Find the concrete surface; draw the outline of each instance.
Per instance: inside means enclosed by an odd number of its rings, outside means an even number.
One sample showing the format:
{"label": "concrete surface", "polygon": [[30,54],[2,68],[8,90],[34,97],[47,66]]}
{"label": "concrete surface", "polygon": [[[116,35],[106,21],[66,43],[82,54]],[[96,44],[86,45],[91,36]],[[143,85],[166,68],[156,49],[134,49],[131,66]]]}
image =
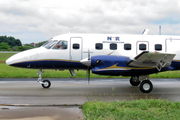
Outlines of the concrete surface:
{"label": "concrete surface", "polygon": [[32,119],[39,120],[37,119],[51,120],[68,119],[79,120],[84,119],[82,112],[78,105],[81,105],[88,101],[100,100],[105,101],[116,101],[138,99],[154,98],[155,99],[165,99],[175,101],[180,101],[180,79],[152,79],[152,81],[154,88],[152,92],[147,94],[141,93],[138,87],[134,87],[129,84],[129,79],[91,79],[90,85],[85,79],[50,79],[52,83],[51,88],[47,89],[42,88],[40,84],[36,80],[38,79],[8,79],[0,78],[0,119],[3,120],[9,119],[18,120],[28,120]]}

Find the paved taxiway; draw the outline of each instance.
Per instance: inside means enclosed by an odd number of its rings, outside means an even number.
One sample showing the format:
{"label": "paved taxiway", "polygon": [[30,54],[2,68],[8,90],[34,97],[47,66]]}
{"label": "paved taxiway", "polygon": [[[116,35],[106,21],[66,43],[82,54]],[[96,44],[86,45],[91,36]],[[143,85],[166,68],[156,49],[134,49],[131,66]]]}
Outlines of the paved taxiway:
{"label": "paved taxiway", "polygon": [[[81,119],[82,115],[81,110],[75,105],[81,105],[87,101],[98,100],[108,101],[112,101],[117,100],[115,101],[138,99],[154,98],[157,99],[166,99],[174,101],[180,101],[180,79],[151,79],[154,86],[153,92],[149,93],[141,93],[138,87],[134,87],[129,84],[129,79],[91,79],[90,85],[85,79],[49,79],[52,83],[51,88],[47,89],[42,88],[40,84],[36,80],[38,79],[8,79],[0,78],[0,104],[3,106],[0,106],[0,119],[7,118],[6,114],[7,116],[11,111],[11,117],[19,119],[17,116],[20,110],[22,115],[27,115],[34,116],[38,119],[46,117],[47,120],[49,116],[54,116],[54,120],[63,117],[63,118],[72,119],[68,117],[73,117],[73,119]],[[16,105],[14,106],[7,106],[9,105]],[[59,114],[60,111],[63,114]],[[35,114],[40,113],[37,115]],[[71,114],[72,116],[68,115]],[[32,113],[32,115],[29,114]]]}

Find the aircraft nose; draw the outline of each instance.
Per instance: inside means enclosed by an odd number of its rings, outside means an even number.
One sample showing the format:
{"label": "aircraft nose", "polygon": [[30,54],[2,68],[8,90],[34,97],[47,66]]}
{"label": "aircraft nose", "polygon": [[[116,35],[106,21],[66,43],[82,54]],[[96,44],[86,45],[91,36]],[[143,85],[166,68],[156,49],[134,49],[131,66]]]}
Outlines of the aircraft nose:
{"label": "aircraft nose", "polygon": [[10,65],[11,61],[10,58],[6,60],[6,64],[9,65]]}
{"label": "aircraft nose", "polygon": [[[10,66],[18,67],[22,67],[22,63],[26,61],[32,60],[36,60],[38,56],[37,50],[38,51],[40,51],[40,48],[34,48],[36,49],[31,49],[26,51],[20,52],[12,56],[6,60],[6,64]],[[24,63],[23,65],[25,65]]]}
{"label": "aircraft nose", "polygon": [[10,65],[14,63],[13,60],[14,62],[13,56],[11,57],[6,60],[6,64],[10,66]]}
{"label": "aircraft nose", "polygon": [[22,53],[18,53],[12,56],[6,60],[6,64],[10,66],[21,61],[22,60],[23,60],[24,55]]}

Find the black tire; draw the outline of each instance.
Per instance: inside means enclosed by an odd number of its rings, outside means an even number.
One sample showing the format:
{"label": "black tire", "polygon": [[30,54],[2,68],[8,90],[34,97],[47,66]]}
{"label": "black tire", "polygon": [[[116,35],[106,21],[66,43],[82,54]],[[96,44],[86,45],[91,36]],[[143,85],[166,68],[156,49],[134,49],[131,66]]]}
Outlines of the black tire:
{"label": "black tire", "polygon": [[130,84],[133,86],[138,86],[140,84],[139,77],[138,76],[134,76],[130,78]]}
{"label": "black tire", "polygon": [[49,88],[51,86],[51,82],[48,80],[43,80],[43,82],[42,87],[45,88]]}
{"label": "black tire", "polygon": [[141,92],[146,93],[150,93],[151,92],[153,88],[153,83],[152,85],[151,81],[147,80],[145,80],[141,82],[139,88],[141,91]]}

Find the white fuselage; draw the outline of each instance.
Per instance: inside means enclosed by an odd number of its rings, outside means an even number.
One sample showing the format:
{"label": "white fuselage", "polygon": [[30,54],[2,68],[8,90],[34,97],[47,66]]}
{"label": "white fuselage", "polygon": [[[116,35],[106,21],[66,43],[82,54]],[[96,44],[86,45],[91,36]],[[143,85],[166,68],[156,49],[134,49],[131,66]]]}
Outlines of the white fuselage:
{"label": "white fuselage", "polygon": [[[50,61],[50,60],[71,62],[78,63],[83,59],[94,56],[107,55],[125,56],[130,58],[131,59],[132,59],[143,51],[149,51],[153,52],[155,51],[165,53],[171,53],[176,54],[174,60],[178,61],[179,59],[180,61],[180,36],[175,36],[153,35],[132,35],[110,34],[63,34],[65,35],[60,35],[55,37],[51,39],[49,45],[45,45],[41,47],[21,52],[9,58],[6,62],[6,64],[18,67],[18,63],[28,63],[27,68],[34,68],[39,69],[39,67],[38,66],[32,67],[31,63],[35,61]],[[58,49],[56,46],[59,41],[59,45],[60,44],[64,43],[66,48],[62,49]],[[54,68],[58,68],[61,69],[61,65],[57,67],[53,64]],[[84,67],[82,67],[78,68],[76,65],[77,69],[80,69]],[[66,69],[63,65],[62,69]],[[71,68],[70,66],[67,66],[67,69],[70,67]],[[52,69],[53,67],[49,68]],[[43,67],[46,68],[48,67]]]}

